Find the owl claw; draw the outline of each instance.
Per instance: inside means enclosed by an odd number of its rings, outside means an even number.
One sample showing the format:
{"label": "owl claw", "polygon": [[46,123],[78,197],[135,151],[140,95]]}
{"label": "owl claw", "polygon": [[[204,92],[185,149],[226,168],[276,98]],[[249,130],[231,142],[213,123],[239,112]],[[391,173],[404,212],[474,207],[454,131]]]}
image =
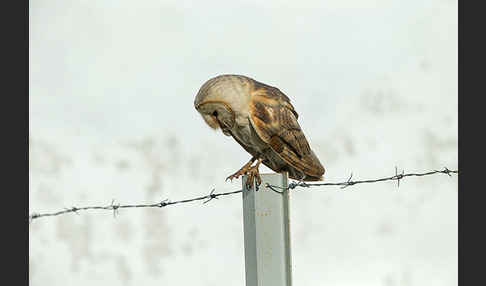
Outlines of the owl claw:
{"label": "owl claw", "polygon": [[239,177],[240,176],[245,174],[247,169],[243,170],[243,168],[239,170],[233,174],[227,177],[225,181],[231,180],[230,181],[232,182],[233,179],[238,179]]}
{"label": "owl claw", "polygon": [[247,173],[247,172],[250,168],[251,165],[256,159],[254,156],[250,161],[243,166],[243,167],[233,174],[227,177],[225,181],[227,182],[229,180],[231,181],[236,178],[237,179],[241,176]]}
{"label": "owl claw", "polygon": [[256,181],[256,185],[257,187],[261,185],[261,178],[259,173],[258,166],[260,164],[258,164],[248,169],[248,172],[247,173],[248,177],[246,181],[246,185],[247,189],[251,189],[253,186],[254,181]]}
{"label": "owl claw", "polygon": [[225,181],[226,183],[229,179],[231,183],[234,178],[238,179],[237,178],[240,176],[236,173],[234,174],[233,174],[229,176],[225,179]]}
{"label": "owl claw", "polygon": [[252,159],[239,170],[233,174],[227,177],[225,181],[230,180],[232,181],[234,178],[238,178],[243,175],[247,173],[248,177],[246,181],[246,185],[247,189],[252,189],[254,180],[256,180],[257,186],[261,185],[262,180],[261,179],[258,168],[260,164],[263,160],[259,158],[255,166],[251,166],[251,165],[257,158],[258,157],[253,157]]}

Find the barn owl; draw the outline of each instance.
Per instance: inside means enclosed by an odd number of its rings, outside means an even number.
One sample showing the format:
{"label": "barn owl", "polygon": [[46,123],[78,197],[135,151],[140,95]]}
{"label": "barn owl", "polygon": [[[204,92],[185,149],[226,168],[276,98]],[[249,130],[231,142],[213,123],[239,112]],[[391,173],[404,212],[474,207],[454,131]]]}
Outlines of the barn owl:
{"label": "barn owl", "polygon": [[[321,180],[325,170],[309,145],[304,134],[297,121],[298,115],[287,96],[278,89],[242,75],[220,75],[205,82],[198,91],[194,103],[195,109],[199,112],[206,123],[213,129],[221,129],[224,135],[233,137],[253,158],[240,169],[225,179],[231,180],[245,174],[248,175],[247,187],[252,188],[254,180],[260,186],[261,180],[258,168],[261,163],[276,172],[288,172],[290,178],[305,181],[316,181]],[[255,166],[251,165],[256,161]]]}

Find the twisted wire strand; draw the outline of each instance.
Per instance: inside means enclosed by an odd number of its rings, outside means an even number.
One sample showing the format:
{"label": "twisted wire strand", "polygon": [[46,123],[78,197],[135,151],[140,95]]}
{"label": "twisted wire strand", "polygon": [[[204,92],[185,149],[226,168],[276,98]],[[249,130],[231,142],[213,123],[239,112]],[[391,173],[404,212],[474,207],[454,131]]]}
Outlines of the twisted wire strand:
{"label": "twisted wire strand", "polygon": [[[33,213],[29,214],[29,223],[36,219],[44,217],[51,217],[71,213],[79,214],[80,211],[95,210],[104,210],[113,211],[113,217],[117,214],[120,209],[137,208],[163,208],[172,205],[190,203],[196,201],[203,201],[203,205],[222,196],[228,196],[243,192],[243,190],[239,190],[220,193],[215,193],[215,189],[212,189],[208,195],[175,201],[170,201],[169,199],[165,199],[159,202],[146,204],[115,204],[115,200],[111,200],[111,204],[103,206],[91,206],[66,208],[57,212]],[[397,181],[397,187],[401,186],[399,181],[405,178],[414,176],[417,177],[428,176],[438,174],[445,174],[452,178],[452,174],[458,174],[458,170],[450,170],[446,167],[442,170],[437,170],[421,173],[409,173],[405,174],[403,171],[399,174],[396,166],[395,169],[395,175],[388,177],[376,179],[362,180],[352,181],[352,172],[347,181],[341,182],[307,183],[302,181],[292,182],[287,187],[283,187],[267,184],[266,187],[278,193],[298,188],[308,188],[320,186],[339,186],[343,189],[357,184],[372,183],[387,181]]]}

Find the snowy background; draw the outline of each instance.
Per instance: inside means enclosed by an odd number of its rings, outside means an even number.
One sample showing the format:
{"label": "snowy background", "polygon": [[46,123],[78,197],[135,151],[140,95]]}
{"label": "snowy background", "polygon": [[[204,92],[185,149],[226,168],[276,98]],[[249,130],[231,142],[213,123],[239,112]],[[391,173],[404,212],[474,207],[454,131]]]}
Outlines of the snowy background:
{"label": "snowy background", "polygon": [[[207,127],[192,105],[199,87],[210,77],[226,73],[243,74],[277,87],[289,96],[300,115],[299,121],[317,156],[326,168],[325,180],[344,181],[352,171],[354,179],[376,178],[393,175],[395,166],[407,173],[457,167],[457,90],[457,2],[445,0],[414,1],[356,0],[310,1],[115,1],[31,0],[29,9],[30,45],[29,212],[57,211],[66,207],[118,203],[149,203],[168,198],[175,200],[207,194],[214,187],[219,192],[241,189],[241,180],[225,183],[224,178],[248,161],[249,155],[230,138]],[[403,179],[398,190],[395,182],[353,186],[344,191],[330,187],[308,191],[296,190],[291,195],[291,230],[294,285],[457,285],[457,177],[437,176]],[[121,210],[115,218],[109,211],[94,211],[35,220],[30,225],[30,285],[244,285],[244,257],[241,195],[233,195],[203,205],[199,202],[160,209]]]}

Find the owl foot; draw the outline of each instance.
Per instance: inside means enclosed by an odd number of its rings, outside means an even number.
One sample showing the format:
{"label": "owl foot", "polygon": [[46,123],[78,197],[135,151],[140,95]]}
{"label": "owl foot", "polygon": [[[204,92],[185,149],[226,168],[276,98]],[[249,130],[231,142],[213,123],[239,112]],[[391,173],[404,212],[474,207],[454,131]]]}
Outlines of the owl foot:
{"label": "owl foot", "polygon": [[262,159],[258,159],[257,164],[256,162],[255,166],[250,167],[247,172],[248,177],[246,181],[246,185],[247,189],[251,189],[253,186],[253,182],[256,181],[257,187],[260,185],[261,185],[261,179],[258,168],[262,161]]}
{"label": "owl foot", "polygon": [[257,186],[261,185],[261,179],[258,168],[258,165],[256,165],[250,168],[249,169],[247,173],[248,177],[246,181],[246,185],[247,189],[251,189],[253,186],[253,182],[256,181]]}
{"label": "owl foot", "polygon": [[233,174],[227,177],[225,181],[229,180],[231,181],[236,178],[237,179],[241,176],[247,173],[247,172],[252,164],[256,159],[256,157],[253,157],[250,161],[243,166],[243,167]]}

